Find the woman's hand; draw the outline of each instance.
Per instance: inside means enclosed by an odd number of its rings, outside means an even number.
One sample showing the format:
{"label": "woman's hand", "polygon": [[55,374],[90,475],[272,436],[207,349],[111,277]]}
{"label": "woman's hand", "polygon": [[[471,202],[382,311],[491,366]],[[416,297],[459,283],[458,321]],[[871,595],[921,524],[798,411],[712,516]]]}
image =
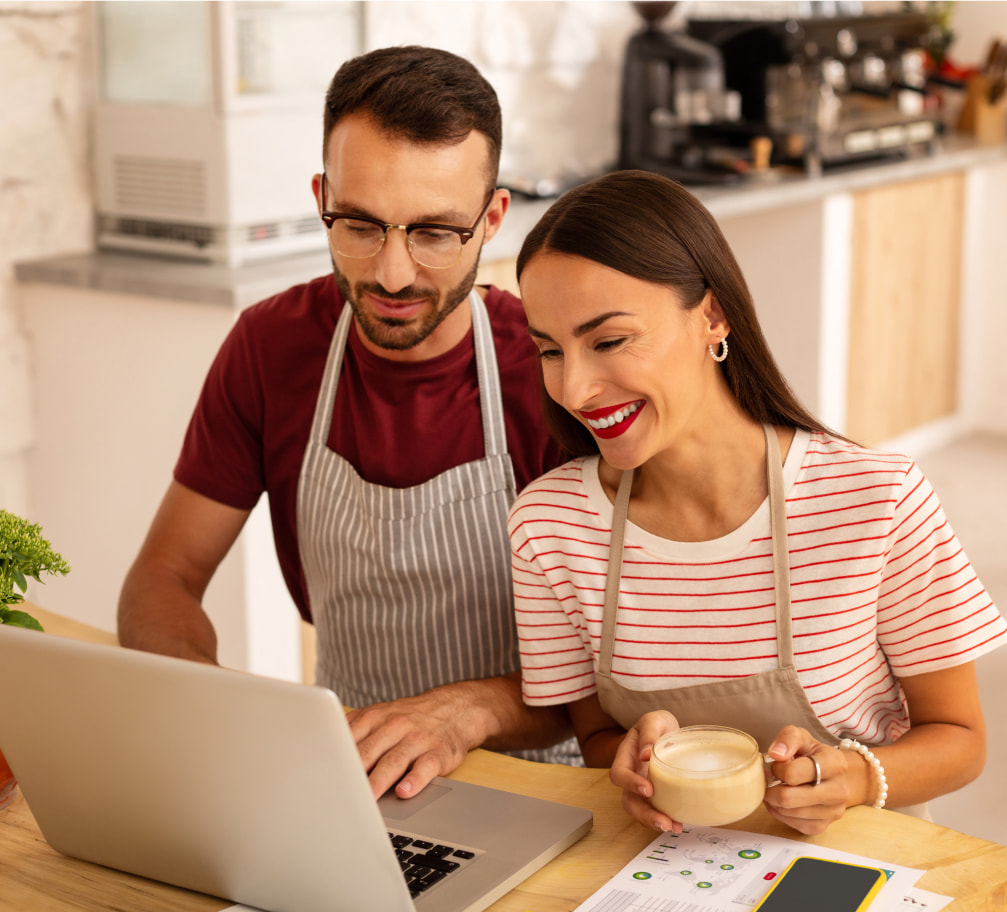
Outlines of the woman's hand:
{"label": "woman's hand", "polygon": [[644,825],[659,831],[681,833],[683,825],[654,808],[650,801],[653,791],[653,787],[648,777],[648,766],[654,743],[664,733],[676,730],[680,727],[674,716],[666,711],[655,711],[642,716],[626,734],[618,748],[610,770],[610,780],[623,789],[623,806],[629,814]]}
{"label": "woman's hand", "polygon": [[840,750],[817,741],[806,729],[788,726],[782,729],[766,755],[774,761],[769,769],[776,781],[767,788],[765,804],[771,815],[805,835],[819,834],[845,813],[849,797],[866,774],[859,754]]}

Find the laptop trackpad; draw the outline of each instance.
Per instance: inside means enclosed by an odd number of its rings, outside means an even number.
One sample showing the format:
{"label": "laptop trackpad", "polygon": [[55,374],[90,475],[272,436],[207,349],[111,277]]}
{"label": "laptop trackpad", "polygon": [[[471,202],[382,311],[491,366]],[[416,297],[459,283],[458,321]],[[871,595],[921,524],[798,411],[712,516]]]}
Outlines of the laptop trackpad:
{"label": "laptop trackpad", "polygon": [[386,819],[399,820],[406,820],[417,812],[450,793],[451,788],[430,783],[417,796],[407,799],[398,798],[392,790],[382,796],[378,803],[380,812]]}

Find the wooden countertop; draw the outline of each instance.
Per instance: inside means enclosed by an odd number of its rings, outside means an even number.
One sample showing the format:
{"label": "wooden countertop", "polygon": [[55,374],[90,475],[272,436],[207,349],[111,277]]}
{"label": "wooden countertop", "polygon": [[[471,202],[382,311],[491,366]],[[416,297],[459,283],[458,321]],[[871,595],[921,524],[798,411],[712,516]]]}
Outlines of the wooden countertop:
{"label": "wooden countertop", "polygon": [[[458,779],[589,808],[594,812],[594,828],[590,834],[490,907],[491,912],[570,912],[618,871],[656,835],[629,818],[621,808],[621,792],[609,783],[606,771],[533,763],[477,749],[453,775]],[[733,827],[809,842],[925,870],[919,888],[956,898],[948,912],[993,912],[1007,909],[1007,847],[890,811],[860,807],[852,809],[820,837],[802,837],[773,819],[762,809]],[[42,837],[22,795],[0,817],[0,910],[70,912],[85,910],[142,909],[146,912],[219,912],[231,903],[64,857],[51,849]],[[50,634],[115,643],[114,635],[31,608]]]}

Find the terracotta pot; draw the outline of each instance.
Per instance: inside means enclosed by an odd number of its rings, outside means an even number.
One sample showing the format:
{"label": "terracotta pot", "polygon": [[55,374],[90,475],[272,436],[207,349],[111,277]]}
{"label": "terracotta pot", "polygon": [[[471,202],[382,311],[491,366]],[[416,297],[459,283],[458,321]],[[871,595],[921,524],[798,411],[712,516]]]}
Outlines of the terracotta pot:
{"label": "terracotta pot", "polygon": [[0,754],[0,810],[6,807],[13,801],[16,796],[17,790],[17,783],[11,770],[1,751]]}

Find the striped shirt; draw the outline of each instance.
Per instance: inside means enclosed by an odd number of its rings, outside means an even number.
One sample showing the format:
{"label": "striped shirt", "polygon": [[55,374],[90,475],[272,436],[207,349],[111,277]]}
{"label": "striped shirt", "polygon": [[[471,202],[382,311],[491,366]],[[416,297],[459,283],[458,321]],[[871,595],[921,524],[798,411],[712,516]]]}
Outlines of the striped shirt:
{"label": "striped shirt", "polygon": [[[897,678],[964,664],[1007,642],[1007,625],[977,577],[923,474],[909,457],[869,450],[820,433],[797,432],[785,462],[795,665],[800,680],[822,724],[837,736],[888,744],[909,728],[909,715]],[[627,523],[612,671],[614,681],[632,690],[666,689],[752,675],[777,667],[772,548],[768,499],[740,528],[715,541],[675,543]],[[525,702],[533,705],[564,704],[595,693],[612,507],[597,478],[598,456],[575,459],[530,484],[517,499],[508,518]]]}

